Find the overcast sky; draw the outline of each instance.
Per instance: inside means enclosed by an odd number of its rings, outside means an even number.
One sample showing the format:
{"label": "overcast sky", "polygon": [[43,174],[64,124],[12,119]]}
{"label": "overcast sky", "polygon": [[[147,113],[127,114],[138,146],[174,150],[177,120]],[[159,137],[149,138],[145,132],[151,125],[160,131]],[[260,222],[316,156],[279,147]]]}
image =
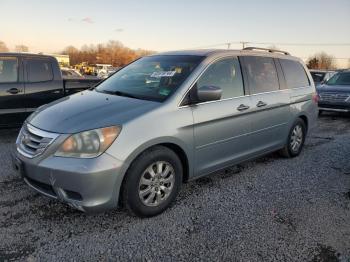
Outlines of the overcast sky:
{"label": "overcast sky", "polygon": [[[80,47],[84,44],[107,42],[109,40],[119,40],[128,47],[146,49],[158,51],[195,48],[205,46],[224,48],[220,43],[244,41],[276,43],[277,47],[287,50],[300,57],[305,57],[322,50],[340,58],[350,57],[350,45],[344,46],[286,46],[282,43],[337,43],[350,44],[350,0],[253,0],[247,1],[241,0],[133,0],[80,0],[0,0],[1,9],[0,24],[0,40],[4,41],[11,50],[17,44],[27,45],[32,52],[57,52],[69,45]],[[231,48],[242,48],[237,43]]]}

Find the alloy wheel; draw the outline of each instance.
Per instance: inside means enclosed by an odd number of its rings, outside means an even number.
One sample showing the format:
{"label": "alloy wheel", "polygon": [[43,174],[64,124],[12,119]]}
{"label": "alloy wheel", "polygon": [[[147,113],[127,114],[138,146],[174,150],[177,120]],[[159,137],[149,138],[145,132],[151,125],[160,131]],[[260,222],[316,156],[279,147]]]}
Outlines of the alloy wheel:
{"label": "alloy wheel", "polygon": [[291,135],[290,142],[290,147],[293,152],[298,152],[303,142],[303,130],[302,126],[298,125],[296,125],[293,130]]}
{"label": "alloy wheel", "polygon": [[148,166],[142,175],[139,184],[139,192],[138,192],[140,199],[144,205],[153,207],[158,206],[164,202],[168,198],[172,191],[174,187],[175,179],[175,172],[173,167],[170,163],[163,161],[157,161]]}

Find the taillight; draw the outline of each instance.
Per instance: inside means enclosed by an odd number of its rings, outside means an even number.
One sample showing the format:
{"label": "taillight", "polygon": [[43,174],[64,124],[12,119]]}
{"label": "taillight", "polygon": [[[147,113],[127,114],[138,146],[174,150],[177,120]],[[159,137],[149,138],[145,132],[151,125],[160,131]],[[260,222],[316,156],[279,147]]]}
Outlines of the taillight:
{"label": "taillight", "polygon": [[317,104],[319,102],[320,98],[320,96],[316,93],[315,92],[312,96],[312,98],[313,102]]}

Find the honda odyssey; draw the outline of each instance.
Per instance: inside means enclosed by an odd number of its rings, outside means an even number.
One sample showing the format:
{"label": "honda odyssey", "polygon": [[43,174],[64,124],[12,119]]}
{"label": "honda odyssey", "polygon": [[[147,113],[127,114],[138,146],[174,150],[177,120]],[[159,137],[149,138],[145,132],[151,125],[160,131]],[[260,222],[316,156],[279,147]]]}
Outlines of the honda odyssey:
{"label": "honda odyssey", "polygon": [[146,217],[161,213],[175,200],[182,183],[207,175],[216,171],[278,150],[286,157],[294,157],[300,154],[308,131],[314,126],[317,116],[317,97],[311,75],[301,60],[290,55],[286,52],[268,49],[247,48],[242,50],[207,50],[168,52],[141,58],[120,70],[94,88],[72,95],[38,108],[25,122],[16,141],[16,151],[13,158],[14,166],[29,186],[44,195],[64,202],[84,212],[94,212],[123,206],[137,216]]}

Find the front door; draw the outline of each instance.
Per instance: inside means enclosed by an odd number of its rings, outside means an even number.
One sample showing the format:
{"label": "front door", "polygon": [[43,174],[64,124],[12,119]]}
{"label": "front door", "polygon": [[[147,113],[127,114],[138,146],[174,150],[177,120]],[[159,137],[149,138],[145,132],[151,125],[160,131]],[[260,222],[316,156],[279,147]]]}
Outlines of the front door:
{"label": "front door", "polygon": [[250,98],[245,94],[239,61],[237,57],[229,57],[217,61],[211,64],[202,75],[197,82],[194,88],[199,88],[202,86],[214,86],[219,87],[223,90],[221,99],[217,101],[199,103],[192,106],[194,122],[195,160],[195,176],[205,175],[219,168],[222,168],[243,157],[249,151],[250,145],[248,135],[250,131],[250,124],[249,113],[251,105]]}

